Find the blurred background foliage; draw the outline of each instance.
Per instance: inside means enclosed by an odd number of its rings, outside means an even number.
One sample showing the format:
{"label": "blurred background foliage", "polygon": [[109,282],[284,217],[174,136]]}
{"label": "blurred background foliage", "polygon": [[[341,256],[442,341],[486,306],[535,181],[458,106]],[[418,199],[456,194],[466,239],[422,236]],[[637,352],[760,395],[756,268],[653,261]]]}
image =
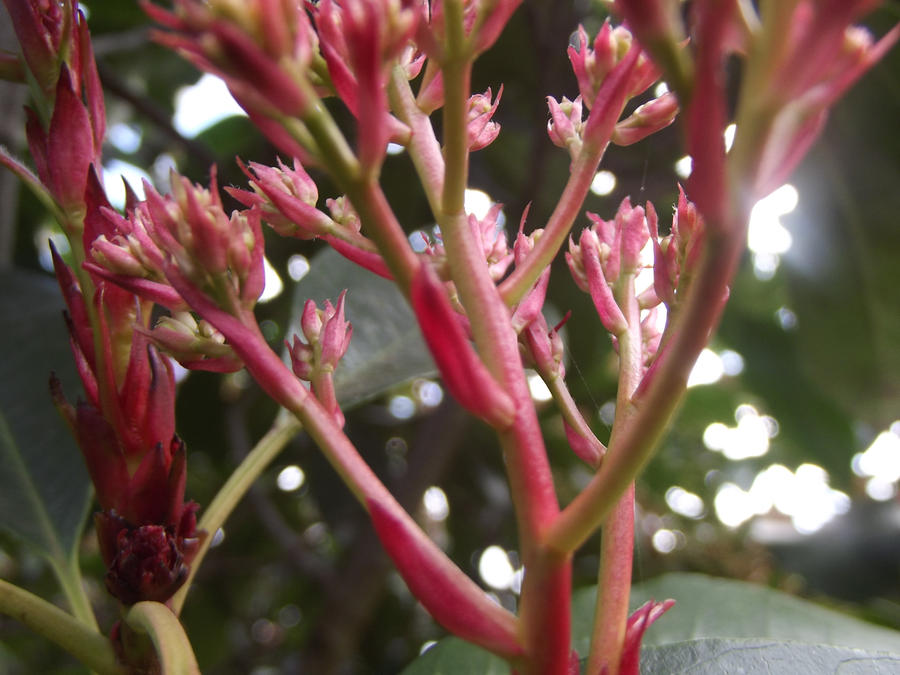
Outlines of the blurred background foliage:
{"label": "blurred background foliage", "polygon": [[[792,180],[798,195],[796,208],[782,218],[793,245],[748,252],[709,358],[717,382],[692,387],[669,435],[638,486],[636,582],[676,569],[745,579],[801,594],[900,629],[900,511],[896,496],[900,467],[900,188],[900,50],[895,49],[835,109],[823,136]],[[223,538],[202,564],[182,618],[205,673],[394,673],[415,656],[425,642],[443,634],[411,597],[382,552],[362,511],[307,438],[301,435],[278,458],[227,522]],[[347,416],[347,432],[370,464],[465,571],[482,580],[508,607],[515,604],[516,539],[500,454],[490,430],[465,415],[424,376],[358,404]],[[121,161],[142,169],[164,187],[169,166],[202,183],[216,162],[220,185],[246,184],[233,158],[274,163],[276,154],[244,117],[230,116],[190,138],[172,123],[178,92],[200,78],[191,65],[151,42],[148,22],[135,3],[94,0],[86,4],[105,91],[112,141],[106,150],[110,174]],[[579,21],[594,35],[603,14],[586,0],[558,3],[525,0],[498,44],[476,64],[473,91],[504,86],[498,141],[472,157],[471,185],[504,205],[508,233],[513,234],[526,204],[531,204],[526,230],[544,223],[567,177],[568,157],[547,139],[545,97],[578,93],[564,50]],[[270,424],[277,410],[246,377],[192,373],[180,387],[177,428],[189,447],[188,497],[207,505],[229,473]],[[565,330],[569,386],[602,439],[615,393],[615,356],[586,296],[578,291],[560,259],[554,267],[550,302],[558,315],[573,311]],[[602,166],[616,178],[611,192],[591,195],[584,207],[609,219],[626,194],[637,202],[653,200],[665,224],[677,193],[674,165],[682,155],[677,125],[630,148],[610,147]],[[39,205],[8,175],[0,176],[2,265],[47,274],[45,241],[58,235]],[[312,281],[293,282],[291,275],[322,248],[316,243],[282,239],[267,231],[267,257],[286,288],[257,310],[273,346],[282,344]],[[0,618],[0,671],[12,674],[78,671],[68,659],[7,618]],[[432,226],[425,198],[417,188],[407,156],[389,156],[384,169],[384,188],[403,225],[411,232]],[[52,576],[40,558],[12,537],[0,533],[0,576],[59,600]],[[589,472],[567,449],[559,415],[543,402],[542,419],[561,500],[566,503],[589,478]],[[2,83],[0,141],[23,155],[22,87]],[[91,531],[85,533],[81,556],[104,630],[113,625],[115,609],[102,590],[103,570]],[[576,557],[575,586],[595,583],[597,536]],[[866,22],[878,36],[899,18],[898,3],[890,3]],[[320,204],[337,193],[325,178],[320,179]],[[13,49],[7,18],[2,17],[3,47]],[[347,112],[332,104],[336,117],[349,123]],[[427,367],[417,362],[412,371],[427,376]],[[495,578],[481,562],[493,559]]]}

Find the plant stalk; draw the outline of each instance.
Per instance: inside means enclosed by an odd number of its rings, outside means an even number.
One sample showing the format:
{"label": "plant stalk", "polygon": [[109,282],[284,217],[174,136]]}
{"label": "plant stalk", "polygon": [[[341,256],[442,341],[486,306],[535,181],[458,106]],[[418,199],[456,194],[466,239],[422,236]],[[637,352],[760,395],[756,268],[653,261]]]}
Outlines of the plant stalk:
{"label": "plant stalk", "polygon": [[279,414],[269,431],[260,440],[234,471],[205,510],[198,523],[197,529],[206,533],[192,562],[188,577],[183,585],[169,601],[169,605],[176,616],[180,614],[192,581],[204,557],[208,551],[214,534],[225,522],[238,503],[256,480],[301,428],[299,422],[292,416]]}
{"label": "plant stalk", "polygon": [[0,612],[12,617],[68,652],[92,670],[101,675],[125,675],[125,671],[116,660],[116,656],[110,641],[96,630],[50,603],[35,595],[4,580],[0,580]]}
{"label": "plant stalk", "polygon": [[[597,600],[590,651],[585,675],[618,675],[625,635],[632,575],[634,540],[634,483],[631,482],[613,507],[602,528]],[[617,430],[626,427],[636,412],[631,400],[641,380],[643,355],[639,305],[635,293],[633,273],[622,277],[617,285],[617,303],[622,310],[627,322],[627,329],[617,336],[619,353],[619,376],[615,416],[610,444],[613,452],[620,452],[621,448],[615,445]]]}

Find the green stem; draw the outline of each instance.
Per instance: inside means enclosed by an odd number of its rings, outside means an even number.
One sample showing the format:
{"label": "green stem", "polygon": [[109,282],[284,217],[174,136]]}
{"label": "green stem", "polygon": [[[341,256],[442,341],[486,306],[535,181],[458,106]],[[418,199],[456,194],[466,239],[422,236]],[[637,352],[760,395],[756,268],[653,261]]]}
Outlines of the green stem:
{"label": "green stem", "polygon": [[234,471],[204,512],[198,523],[198,530],[207,532],[192,563],[188,578],[183,585],[170,601],[170,607],[176,616],[180,614],[187,594],[195,574],[209,548],[213,535],[225,522],[238,503],[256,480],[300,429],[301,425],[294,417],[286,414],[279,414],[269,431],[260,440]]}
{"label": "green stem", "polygon": [[[590,651],[586,671],[587,675],[617,675],[623,649],[628,612],[633,560],[634,534],[634,485],[632,481],[618,501],[603,524],[601,542],[597,600]],[[616,445],[618,430],[626,427],[635,413],[632,397],[640,382],[642,374],[642,341],[639,306],[634,289],[634,275],[624,275],[617,285],[617,302],[622,310],[628,325],[627,330],[617,336],[619,352],[619,379],[613,432],[610,444],[611,452],[621,452],[622,448]]]}
{"label": "green stem", "polygon": [[59,582],[64,594],[75,617],[85,625],[99,631],[99,627],[96,618],[82,582],[78,558],[77,546],[74,546],[69,559],[64,563],[53,560],[49,562]]}
{"label": "green stem", "polygon": [[42,636],[53,642],[100,675],[124,675],[125,671],[117,662],[114,650],[110,642],[96,630],[50,603],[13,584],[0,579],[0,612],[12,617]]}
{"label": "green stem", "polygon": [[166,605],[156,602],[143,601],[135,604],[126,612],[125,621],[129,627],[138,633],[147,634],[155,647],[162,675],[201,675],[190,643],[178,618]]}
{"label": "green stem", "polygon": [[466,53],[463,25],[463,10],[461,2],[445,0],[444,6],[447,41],[446,50],[446,59],[442,66],[444,92],[443,125],[445,171],[441,205],[441,211],[446,215],[464,212],[464,196],[468,178],[467,100],[469,95],[472,64]]}
{"label": "green stem", "polygon": [[569,554],[548,550],[542,544],[542,535],[560,513],[545,447],[519,354],[517,337],[512,327],[508,311],[488,271],[483,252],[473,237],[464,208],[464,196],[468,173],[467,108],[472,64],[464,41],[462,5],[459,1],[446,0],[444,4],[446,35],[446,57],[442,65],[444,92],[443,122],[445,175],[438,223],[441,227],[451,276],[469,319],[478,352],[493,375],[516,404],[517,415],[510,427],[498,430],[517,519],[520,546],[527,571],[520,606],[522,641],[526,651],[525,663],[517,665],[519,672],[531,674],[563,672],[568,663],[570,632],[569,604],[570,600],[571,560]]}
{"label": "green stem", "polygon": [[[515,400],[518,412],[514,423],[507,429],[499,431],[517,515],[523,555],[527,560],[546,525],[558,514],[558,508],[548,461],[519,355],[517,338],[510,322],[509,314],[489,274],[483,251],[472,235],[463,202],[468,170],[468,150],[466,140],[466,109],[472,63],[460,59],[456,51],[463,48],[448,39],[447,58],[443,70],[445,102],[443,112],[445,175],[442,208],[438,221],[441,228],[450,272],[461,301],[467,312],[476,346],[481,357],[499,383]],[[453,3],[446,3],[448,36],[462,31],[451,30],[453,11],[460,9]]]}

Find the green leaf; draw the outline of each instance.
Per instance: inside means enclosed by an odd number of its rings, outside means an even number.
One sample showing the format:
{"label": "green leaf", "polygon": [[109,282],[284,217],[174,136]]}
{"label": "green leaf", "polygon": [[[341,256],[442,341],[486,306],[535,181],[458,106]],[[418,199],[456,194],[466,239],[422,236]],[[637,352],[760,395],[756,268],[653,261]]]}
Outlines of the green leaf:
{"label": "green leaf", "polygon": [[79,451],[52,404],[48,389],[48,378],[51,371],[56,371],[63,382],[71,386],[78,382],[61,314],[63,303],[53,278],[25,272],[0,274],[0,353],[5,354],[0,363],[0,526],[23,539],[57,563],[65,564],[75,547],[83,525],[90,497],[90,482]]}
{"label": "green leaf", "polygon": [[[661,600],[672,598],[676,600],[676,605],[646,631],[643,642],[645,646],[678,643],[699,638],[759,638],[900,653],[900,633],[880,627],[767,588],[748,583],[693,574],[674,573],[665,575],[635,586],[632,591],[632,606],[636,607],[651,599]],[[577,590],[573,598],[573,644],[580,654],[587,654],[594,604],[595,588]]]}
{"label": "green leaf", "polygon": [[502,659],[476,646],[454,637],[449,637],[441,640],[419,657],[403,671],[401,675],[509,675],[509,665]]}
{"label": "green leaf", "polygon": [[292,315],[293,321],[288,332],[289,340],[292,333],[300,334],[299,319],[306,299],[314,299],[320,308],[326,298],[334,304],[343,289],[348,289],[345,304],[346,317],[353,325],[353,334],[348,350],[335,371],[335,386],[338,399],[345,409],[357,404],[411,379],[434,374],[436,370],[409,305],[393,283],[379,277],[347,260],[330,248],[315,256],[311,262],[311,270],[298,284],[294,297]]}
{"label": "green leaf", "polygon": [[840,647],[755,639],[736,640],[714,639],[703,639],[642,650],[641,675],[675,675],[685,673],[693,675],[720,675],[724,673],[741,673],[745,675],[826,675],[830,673],[845,675],[889,675],[900,671],[900,656]]}
{"label": "green leaf", "polygon": [[[672,573],[635,586],[632,590],[632,607],[636,608],[649,600],[676,599],[675,606],[647,630],[643,642],[641,675],[672,675],[676,673],[709,674],[734,673],[776,675],[818,675],[822,673],[900,673],[900,634],[767,588],[748,583],[693,574]],[[444,638],[403,671],[403,675],[507,674],[508,666],[502,659],[456,638]],[[594,587],[577,590],[573,597],[573,646],[583,658],[587,655],[596,591]]]}

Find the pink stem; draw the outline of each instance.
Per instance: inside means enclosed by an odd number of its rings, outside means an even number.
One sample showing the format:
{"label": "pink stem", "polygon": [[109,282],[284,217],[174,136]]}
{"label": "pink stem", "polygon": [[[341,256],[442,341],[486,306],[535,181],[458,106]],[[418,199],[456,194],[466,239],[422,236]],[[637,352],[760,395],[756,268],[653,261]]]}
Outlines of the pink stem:
{"label": "pink stem", "polygon": [[[634,483],[632,482],[618,501],[603,524],[601,544],[597,602],[590,652],[586,671],[587,675],[618,675],[624,645],[632,572],[634,537]],[[625,317],[628,328],[617,336],[619,348],[619,378],[615,418],[610,446],[612,452],[621,452],[622,448],[614,444],[619,429],[625,427],[635,412],[631,399],[641,380],[643,363],[639,304],[635,292],[633,274],[619,279],[617,299]]]}
{"label": "pink stem", "polygon": [[294,414],[360,503],[366,508],[385,547],[413,592],[438,621],[457,634],[505,658],[516,658],[523,652],[519,644],[517,618],[493,601],[470,579],[430,540],[372,471],[326,409],[308,392],[267,344],[251,313],[247,312],[239,319],[216,307],[209,298],[177,279],[171,280],[193,308],[224,335],[251,374],[270,397]]}
{"label": "pink stem", "polygon": [[471,61],[464,48],[462,4],[448,2],[444,4],[447,28],[447,59],[442,65],[445,100],[443,116],[445,174],[438,220],[442,230],[451,275],[469,319],[480,356],[515,404],[516,416],[511,425],[498,431],[504,454],[513,503],[515,507],[523,558],[527,572],[523,590],[520,616],[527,655],[522,673],[566,673],[569,656],[570,559],[568,555],[551,555],[539,545],[543,532],[558,515],[559,509],[542,435],[525,377],[509,312],[489,274],[483,251],[473,237],[464,208],[464,194],[468,170],[467,125],[467,99],[470,91]]}

